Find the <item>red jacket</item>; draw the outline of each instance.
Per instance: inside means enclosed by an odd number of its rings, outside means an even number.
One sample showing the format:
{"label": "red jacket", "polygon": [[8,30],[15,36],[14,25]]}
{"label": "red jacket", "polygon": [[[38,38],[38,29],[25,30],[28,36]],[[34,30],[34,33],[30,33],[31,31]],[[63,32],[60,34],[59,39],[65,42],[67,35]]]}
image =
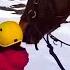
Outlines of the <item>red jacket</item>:
{"label": "red jacket", "polygon": [[24,68],[27,64],[29,60],[28,58],[28,54],[25,49],[20,50],[16,50],[9,48],[8,49],[4,49],[6,50],[0,52],[0,70],[24,70]]}

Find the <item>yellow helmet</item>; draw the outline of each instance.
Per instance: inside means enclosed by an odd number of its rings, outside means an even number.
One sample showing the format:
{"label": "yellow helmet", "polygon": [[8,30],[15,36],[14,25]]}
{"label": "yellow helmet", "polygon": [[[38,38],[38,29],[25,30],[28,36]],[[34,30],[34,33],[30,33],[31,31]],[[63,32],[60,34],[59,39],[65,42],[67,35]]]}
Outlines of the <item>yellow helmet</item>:
{"label": "yellow helmet", "polygon": [[7,21],[0,24],[0,46],[5,47],[7,47],[16,43],[21,42],[23,38],[23,34],[21,29],[19,25],[20,24],[15,23],[17,22],[11,21]]}

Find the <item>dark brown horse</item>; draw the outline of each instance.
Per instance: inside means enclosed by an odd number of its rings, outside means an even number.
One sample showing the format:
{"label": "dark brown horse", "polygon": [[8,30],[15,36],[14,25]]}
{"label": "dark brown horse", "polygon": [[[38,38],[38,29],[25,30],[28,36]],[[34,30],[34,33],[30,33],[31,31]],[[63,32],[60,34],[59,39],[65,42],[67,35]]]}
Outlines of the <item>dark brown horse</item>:
{"label": "dark brown horse", "polygon": [[[44,35],[49,32],[50,33],[51,32],[60,26],[60,24],[66,21],[66,19],[70,13],[69,14],[70,10],[70,0],[28,0],[28,1],[25,11],[21,17],[20,24],[21,27],[24,33],[24,36],[23,41],[27,43],[33,43],[34,44],[39,42],[42,37]],[[40,31],[42,34],[42,35],[40,35]],[[24,31],[25,29],[25,33]]]}
{"label": "dark brown horse", "polygon": [[[31,43],[35,44],[36,47],[37,45],[37,44],[43,36],[44,41],[45,40],[47,44],[48,49],[49,47],[49,52],[54,58],[61,69],[61,70],[65,70],[65,69],[61,63],[57,56],[54,52],[53,50],[53,46],[49,43],[48,36],[47,34],[47,36],[47,40],[44,39],[43,35],[44,36],[46,33],[50,33],[54,30],[59,27],[61,23],[66,22],[66,18],[69,16],[70,12],[70,0],[28,0],[28,1],[25,11],[22,16],[20,21],[20,25],[24,33],[23,41],[27,43]],[[55,40],[57,40],[56,38]],[[37,47],[36,48],[37,50]]]}

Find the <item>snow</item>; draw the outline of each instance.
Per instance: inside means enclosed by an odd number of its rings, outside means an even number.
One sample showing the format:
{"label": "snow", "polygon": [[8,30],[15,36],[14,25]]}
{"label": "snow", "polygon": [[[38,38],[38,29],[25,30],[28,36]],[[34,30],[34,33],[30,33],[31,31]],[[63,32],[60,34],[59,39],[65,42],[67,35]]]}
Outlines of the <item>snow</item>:
{"label": "snow", "polygon": [[27,4],[27,1],[29,0],[11,0],[13,1],[9,0],[0,0],[0,6],[4,6],[8,7],[15,4],[21,4],[19,3],[23,4],[21,3],[26,4]]}
{"label": "snow", "polygon": [[[49,54],[49,50],[47,46],[47,45],[43,39],[42,38],[38,44],[39,51],[36,51],[35,48],[34,44],[27,44],[22,42],[21,45],[21,46],[26,48],[26,49],[29,54],[29,61],[26,67],[25,66],[25,70],[60,70],[60,69],[53,57]],[[62,64],[66,70],[70,70],[70,54],[69,56],[70,52],[70,46],[67,46],[63,44],[61,48],[61,46],[60,42],[57,42],[57,45],[55,45],[54,46],[53,41],[54,40],[50,39],[50,42],[54,48],[54,52],[56,53],[60,60]],[[60,27],[51,33],[54,35],[54,36],[66,43],[70,44],[70,31],[69,33],[70,27],[70,23],[65,23],[67,24],[64,23],[60,25],[62,26]],[[11,20],[19,22],[20,20],[21,15],[11,14],[11,13],[15,11],[8,12],[10,11],[8,11],[0,10],[0,22],[7,21],[7,20]],[[8,7],[13,4],[14,5],[15,4],[24,2],[26,5],[27,1],[28,0],[16,0],[12,1],[8,0],[0,0],[0,6],[8,6]],[[70,17],[69,18],[68,16],[67,21],[70,21]],[[46,34],[45,37],[46,39]]]}
{"label": "snow", "polygon": [[[0,10],[0,22],[10,20],[19,22],[21,15],[13,14],[11,14],[15,12],[13,11],[8,11]],[[10,7],[11,5],[20,4],[27,4],[27,1],[29,0],[11,0],[13,1],[9,0],[0,0],[0,6],[4,6],[2,7],[6,6],[4,7]],[[18,8],[18,10],[22,9],[23,8]]]}
{"label": "snow", "polygon": [[15,21],[19,22],[21,15],[11,14],[11,13],[15,12],[13,11],[9,12],[9,11],[0,10],[0,22],[2,22],[3,20],[3,22],[8,20]]}

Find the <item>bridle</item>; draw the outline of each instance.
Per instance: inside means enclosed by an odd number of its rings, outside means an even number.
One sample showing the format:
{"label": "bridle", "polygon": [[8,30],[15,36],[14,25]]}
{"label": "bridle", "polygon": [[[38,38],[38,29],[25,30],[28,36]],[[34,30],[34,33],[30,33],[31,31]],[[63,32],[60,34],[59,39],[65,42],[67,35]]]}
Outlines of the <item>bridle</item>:
{"label": "bridle", "polygon": [[[70,46],[70,44],[68,44],[60,40],[51,34],[52,31],[56,28],[58,28],[58,26],[53,28],[53,29],[50,30],[47,34],[47,38],[45,39],[42,33],[36,25],[31,23],[31,25],[35,28],[37,32],[40,32],[38,33],[42,36],[46,43],[48,48],[49,48],[49,52],[53,57],[55,59],[61,70],[65,70],[65,68],[64,68],[56,54],[55,54],[53,50],[53,46],[51,45],[49,41],[49,36],[52,40],[53,38],[53,43],[56,45],[54,42],[55,40],[55,42],[59,41],[61,43],[61,47],[63,43],[64,44],[68,46]],[[28,13],[29,18],[28,20],[31,21],[29,19],[33,20],[37,17],[37,5],[39,4],[39,0],[34,0],[33,3],[34,8],[29,10]],[[36,50],[39,50],[37,46],[37,42],[35,45]],[[55,17],[59,17],[59,18],[64,16],[57,16]],[[52,0],[50,0],[50,1],[51,1]]]}

